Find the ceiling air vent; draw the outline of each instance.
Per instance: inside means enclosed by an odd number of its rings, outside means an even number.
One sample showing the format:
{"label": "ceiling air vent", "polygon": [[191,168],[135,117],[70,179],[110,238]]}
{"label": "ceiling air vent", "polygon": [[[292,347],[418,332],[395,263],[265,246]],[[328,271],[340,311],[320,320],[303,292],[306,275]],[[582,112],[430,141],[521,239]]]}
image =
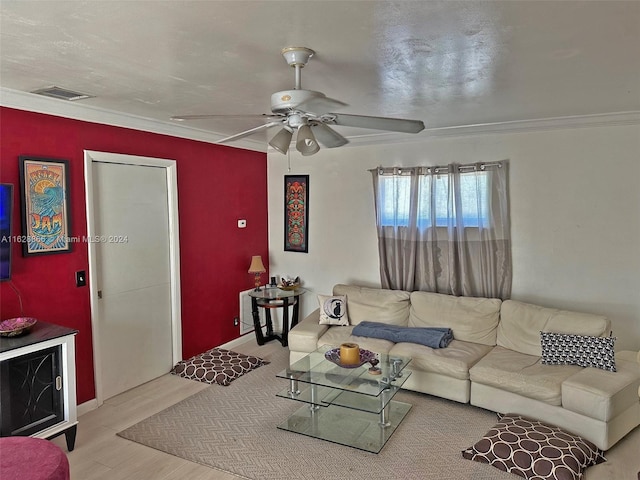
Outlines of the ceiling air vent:
{"label": "ceiling air vent", "polygon": [[33,91],[31,93],[50,97],[70,101],[74,101],[81,100],[94,97],[93,96],[73,91],[56,86],[52,86],[50,87],[44,88]]}

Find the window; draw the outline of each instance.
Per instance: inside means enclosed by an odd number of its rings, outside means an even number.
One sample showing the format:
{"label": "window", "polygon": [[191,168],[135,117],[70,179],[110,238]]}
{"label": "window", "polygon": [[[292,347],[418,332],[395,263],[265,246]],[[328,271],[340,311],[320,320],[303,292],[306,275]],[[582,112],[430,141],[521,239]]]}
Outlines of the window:
{"label": "window", "polygon": [[508,188],[508,159],[498,162],[461,165],[453,164],[441,167],[382,167],[372,170],[375,200],[381,283],[383,288],[411,291],[418,290],[457,295],[509,299],[511,284],[511,260]]}
{"label": "window", "polygon": [[[449,209],[451,208],[451,220],[454,225],[466,227],[478,227],[489,223],[489,176],[487,172],[462,172],[459,177],[460,187],[459,191],[460,201],[454,209],[450,207],[449,197],[452,193],[451,180],[448,173],[432,175],[418,175],[417,180],[417,227],[422,230],[431,226],[444,227],[449,225]],[[395,175],[381,176],[379,180],[380,226],[409,226],[410,222],[411,202],[411,183],[416,180],[410,175],[400,173]]]}

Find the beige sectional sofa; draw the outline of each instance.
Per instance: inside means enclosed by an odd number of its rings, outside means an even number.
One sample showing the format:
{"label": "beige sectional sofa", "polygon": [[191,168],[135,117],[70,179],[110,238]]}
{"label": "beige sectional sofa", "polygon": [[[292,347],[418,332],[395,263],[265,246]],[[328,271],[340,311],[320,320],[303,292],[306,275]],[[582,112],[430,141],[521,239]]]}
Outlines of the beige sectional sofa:
{"label": "beige sectional sofa", "polygon": [[[541,363],[540,331],[603,337],[611,335],[610,321],[602,316],[552,309],[510,300],[460,297],[424,292],[397,291],[338,284],[334,286],[333,295],[346,295],[349,327],[319,324],[319,310],[314,311],[289,332],[290,363],[294,362],[322,345],[339,345],[344,342],[354,342],[371,351],[413,358],[408,368],[412,371],[403,388],[471,404],[497,412],[522,414],[551,423],[590,440],[603,450],[607,450],[640,423],[640,354],[616,355],[617,372],[571,365],[545,365]],[[435,349],[414,343],[394,343],[387,340],[352,335],[353,327],[364,320],[410,327],[447,327],[452,329],[454,338],[446,348]]]}

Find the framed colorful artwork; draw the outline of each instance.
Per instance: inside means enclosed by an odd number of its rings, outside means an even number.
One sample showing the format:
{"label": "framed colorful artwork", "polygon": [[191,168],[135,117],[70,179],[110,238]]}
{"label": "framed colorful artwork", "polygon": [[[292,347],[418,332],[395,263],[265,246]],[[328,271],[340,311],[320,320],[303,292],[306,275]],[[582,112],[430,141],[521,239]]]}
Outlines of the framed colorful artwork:
{"label": "framed colorful artwork", "polygon": [[285,215],[284,250],[287,251],[308,253],[308,213],[309,191],[309,175],[285,175],[284,208]]}
{"label": "framed colorful artwork", "polygon": [[19,156],[21,199],[22,233],[21,239],[23,256],[59,253],[66,253],[71,252],[69,200],[68,188],[69,164],[67,160],[45,158],[26,156]]}

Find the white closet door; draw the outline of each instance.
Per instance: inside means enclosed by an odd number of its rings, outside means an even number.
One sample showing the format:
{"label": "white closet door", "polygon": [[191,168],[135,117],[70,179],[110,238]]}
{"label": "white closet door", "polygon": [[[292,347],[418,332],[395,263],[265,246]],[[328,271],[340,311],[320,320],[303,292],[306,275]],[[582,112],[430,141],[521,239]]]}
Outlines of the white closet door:
{"label": "white closet door", "polygon": [[172,347],[169,242],[169,219],[166,168],[95,162],[94,167],[94,204],[96,235],[91,240],[96,242],[97,278],[101,297],[98,304],[100,338],[93,340],[100,342],[102,391],[106,399],[167,373],[172,368]]}

